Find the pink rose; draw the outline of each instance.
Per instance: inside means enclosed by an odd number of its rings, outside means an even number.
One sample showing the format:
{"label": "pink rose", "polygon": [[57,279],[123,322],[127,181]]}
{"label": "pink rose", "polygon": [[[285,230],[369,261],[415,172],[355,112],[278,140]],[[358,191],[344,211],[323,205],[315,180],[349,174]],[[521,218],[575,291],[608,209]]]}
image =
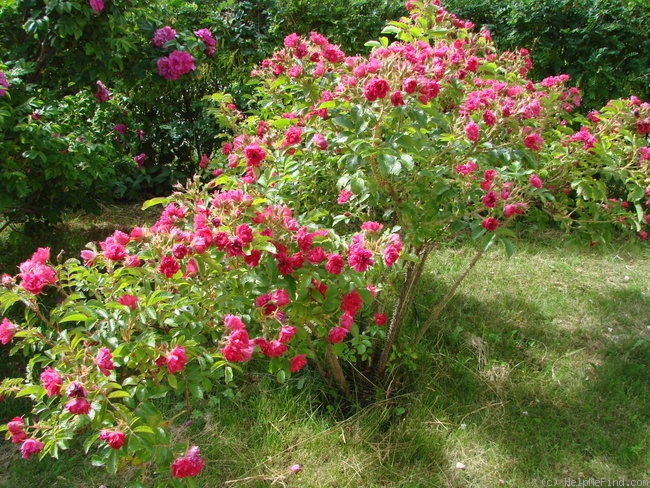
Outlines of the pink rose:
{"label": "pink rose", "polygon": [[336,275],[340,274],[345,264],[342,257],[338,254],[329,254],[327,262],[325,266],[326,271],[331,274]]}
{"label": "pink rose", "polygon": [[373,320],[376,325],[380,326],[384,326],[387,322],[387,316],[381,313],[377,313],[373,315]]}
{"label": "pink rose", "polygon": [[531,174],[529,178],[529,181],[532,186],[538,189],[542,187],[542,182],[540,178],[535,174]]}
{"label": "pink rose", "polygon": [[110,376],[110,371],[115,369],[112,359],[112,355],[109,349],[105,347],[101,347],[98,352],[95,359],[95,363],[103,374],[106,376]]}
{"label": "pink rose", "polygon": [[109,100],[110,96],[108,91],[106,87],[102,82],[98,80],[96,83],[97,87],[97,91],[93,95],[99,103],[103,103]]}
{"label": "pink rose", "polygon": [[485,229],[489,231],[493,231],[497,229],[499,225],[499,222],[495,219],[491,217],[484,219],[481,224],[481,226]]}
{"label": "pink rose", "polygon": [[390,88],[388,83],[384,79],[378,78],[372,78],[365,84],[363,88],[363,92],[365,97],[368,101],[374,101],[378,99],[382,99],[386,97]]}
{"label": "pink rose", "polygon": [[0,324],[0,343],[6,344],[10,342],[14,336],[18,328],[15,324],[11,322],[5,317]]}
{"label": "pink rose", "polygon": [[301,354],[295,356],[290,359],[290,372],[293,373],[297,372],[303,368],[307,363],[306,356],[305,354]]}
{"label": "pink rose", "polygon": [[186,356],[184,348],[179,346],[176,346],[168,353],[166,361],[167,367],[170,374],[173,374],[183,369],[187,361],[187,356]]}
{"label": "pink rose", "polygon": [[187,449],[185,456],[175,459],[170,467],[171,475],[176,478],[194,477],[200,474],[204,465],[204,461],[200,454],[199,448],[197,446],[193,446]]}
{"label": "pink rose", "polygon": [[342,327],[335,327],[330,330],[328,334],[327,341],[332,344],[336,344],[342,341],[347,334],[347,330]]}
{"label": "pink rose", "polygon": [[25,440],[22,444],[20,448],[21,454],[22,459],[29,459],[32,455],[40,452],[44,447],[42,442],[36,439],[29,438]]}
{"label": "pink rose", "polygon": [[158,269],[161,274],[167,278],[171,278],[174,274],[180,270],[180,265],[174,257],[170,256],[164,256],[161,260]]}
{"label": "pink rose", "polygon": [[479,127],[474,121],[470,121],[465,127],[466,138],[473,142],[477,142],[479,137]]}
{"label": "pink rose", "polygon": [[91,406],[89,402],[85,398],[81,397],[77,397],[70,400],[66,403],[64,408],[73,414],[78,415],[88,414],[90,412]]}
{"label": "pink rose", "polygon": [[60,389],[62,385],[62,379],[52,368],[48,366],[40,375],[40,379],[46,391],[47,396],[54,396],[60,394]]}
{"label": "pink rose", "polygon": [[99,435],[99,439],[106,441],[107,445],[112,449],[116,450],[121,448],[125,441],[125,434],[120,431],[102,430]]}
{"label": "pink rose", "polygon": [[92,9],[97,13],[100,13],[104,8],[104,1],[102,0],[89,0],[89,4]]}

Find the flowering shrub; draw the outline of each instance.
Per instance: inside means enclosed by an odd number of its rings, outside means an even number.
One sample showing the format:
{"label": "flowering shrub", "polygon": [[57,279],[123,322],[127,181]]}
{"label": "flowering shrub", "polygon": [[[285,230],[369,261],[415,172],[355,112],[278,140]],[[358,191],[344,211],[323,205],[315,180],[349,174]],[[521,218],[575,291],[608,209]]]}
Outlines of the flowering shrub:
{"label": "flowering shrub", "polygon": [[[584,235],[589,243],[605,240],[617,232],[631,232],[647,238],[648,191],[650,187],[647,139],[650,104],[634,97],[613,102],[586,118],[574,112],[581,100],[579,90],[567,86],[568,75],[553,76],[536,83],[526,77],[532,66],[528,51],[498,53],[488,31],[471,32],[473,25],[445,11],[438,2],[408,1],[409,17],[389,24],[385,31],[398,39],[391,44],[386,37],[368,44],[373,48],[368,57],[350,56],[317,32],[305,38],[292,34],[285,39],[284,46],[252,73],[260,80],[259,101],[264,110],[240,124],[240,113],[227,108],[223,113],[240,132],[223,150],[226,160],[218,169],[245,172],[245,180],[267,186],[302,209],[326,208],[331,222],[357,222],[366,215],[399,228],[407,251],[419,258],[419,263],[410,265],[390,322],[388,342],[377,365],[380,376],[407,314],[425,258],[440,237],[467,232],[477,241],[478,257],[492,244],[500,241],[511,254],[515,222],[554,222],[565,230]],[[418,339],[430,325],[432,318],[419,330]]]}
{"label": "flowering shrub", "polygon": [[[48,249],[38,249],[15,276],[3,275],[0,305],[4,311],[20,301],[33,319],[17,325],[5,318],[0,326],[0,341],[26,353],[34,348],[41,352],[31,355],[28,384],[5,378],[0,387],[0,394],[32,397],[35,415],[16,418],[7,430],[26,458],[42,450],[54,454],[81,430],[89,435],[85,448],[97,445],[97,462],[116,470],[118,457],[126,454],[123,445],[138,462],[170,464],[173,477],[196,476],[204,465],[195,446],[172,462],[175,450],[154,399],[186,391],[197,399],[214,389],[214,381],[230,382],[234,365],[266,357],[269,371],[282,381],[311,362],[339,387],[347,387],[336,355],[354,356],[359,353],[343,340],[360,337],[365,345],[381,332],[382,319],[372,315],[379,303],[382,288],[374,280],[383,269],[393,267],[402,249],[399,236],[369,221],[348,242],[331,231],[296,219],[288,208],[255,192],[244,190],[224,176],[207,189],[195,183],[169,198],[159,220],[150,228],[135,228],[128,234],[119,231],[81,253],[81,259],[52,264]],[[51,307],[53,296],[59,301]]]}
{"label": "flowering shrub", "polygon": [[[396,43],[381,37],[367,57],[349,56],[319,33],[286,36],[283,47],[253,72],[261,81],[258,111],[246,119],[227,95],[215,94],[211,101],[222,109],[217,115],[235,131],[216,159],[201,159],[206,185],[197,178],[175,194],[149,203],[165,203],[160,219],[150,228],[136,227],[128,234],[118,231],[64,263],[53,262],[47,249],[38,249],[15,276],[3,276],[0,303],[3,312],[23,304],[26,319],[19,323],[2,320],[0,339],[30,357],[26,378],[4,379],[0,394],[32,398],[32,413],[13,419],[5,428],[26,458],[38,452],[56,455],[74,435],[85,434],[84,448],[95,453],[95,462],[115,471],[123,461],[170,471],[172,478],[196,477],[205,465],[198,446],[175,446],[155,400],[172,395],[200,398],[231,378],[246,363],[262,364],[281,381],[311,364],[334,386],[346,393],[349,379],[340,358],[381,381],[392,353],[404,345],[400,338],[427,257],[439,239],[467,232],[477,243],[477,252],[469,268],[497,241],[510,253],[516,223],[553,221],[566,230],[584,233],[591,242],[623,231],[647,237],[650,190],[647,135],[650,130],[650,105],[633,97],[613,102],[586,117],[572,114],[581,98],[562,75],[535,83],[525,77],[531,63],[527,51],[497,53],[487,32],[471,33],[471,25],[448,13],[438,4],[408,0],[409,17],[387,26]],[[466,272],[414,335],[416,343],[426,332]],[[176,34],[168,30],[154,35],[163,48],[177,53]],[[203,34],[195,34],[206,50],[210,47]]]}

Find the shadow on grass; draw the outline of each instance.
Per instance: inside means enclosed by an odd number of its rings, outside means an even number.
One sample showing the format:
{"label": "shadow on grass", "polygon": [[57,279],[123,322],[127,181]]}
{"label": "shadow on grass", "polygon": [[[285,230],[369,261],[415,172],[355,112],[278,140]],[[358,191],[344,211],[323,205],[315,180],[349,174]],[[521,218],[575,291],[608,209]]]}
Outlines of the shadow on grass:
{"label": "shadow on grass", "polygon": [[[650,476],[650,335],[650,296],[639,286],[620,288],[616,283],[581,286],[576,292],[590,314],[566,304],[565,313],[559,313],[568,293],[554,289],[550,278],[547,290],[539,289],[540,296],[523,296],[518,293],[494,293],[494,297],[481,299],[461,293],[451,301],[439,321],[439,326],[419,348],[424,352],[413,388],[429,387],[431,391],[423,403],[436,406],[433,415],[448,418],[454,428],[448,432],[445,453],[467,465],[463,470],[448,470],[439,474],[440,486],[516,486],[541,478],[554,479],[577,478],[640,479]],[[427,275],[423,287],[441,296],[446,285]],[[545,304],[559,293],[558,302],[549,309]],[[474,451],[468,451],[468,443],[475,443],[480,439]],[[495,283],[494,290],[503,289],[504,283]]]}

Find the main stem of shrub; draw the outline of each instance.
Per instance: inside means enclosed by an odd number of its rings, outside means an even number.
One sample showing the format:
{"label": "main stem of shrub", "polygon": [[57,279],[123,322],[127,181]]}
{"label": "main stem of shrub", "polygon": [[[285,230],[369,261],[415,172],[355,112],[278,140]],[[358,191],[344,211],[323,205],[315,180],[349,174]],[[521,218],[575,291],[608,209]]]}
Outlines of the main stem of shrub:
{"label": "main stem of shrub", "polygon": [[418,261],[409,263],[406,270],[403,284],[396,303],[389,325],[386,336],[386,341],[382,350],[376,363],[374,374],[376,383],[380,383],[383,378],[392,349],[400,334],[410,308],[415,298],[417,291],[417,287],[428,256],[435,245],[431,242],[427,242],[419,247],[414,254],[418,257]]}

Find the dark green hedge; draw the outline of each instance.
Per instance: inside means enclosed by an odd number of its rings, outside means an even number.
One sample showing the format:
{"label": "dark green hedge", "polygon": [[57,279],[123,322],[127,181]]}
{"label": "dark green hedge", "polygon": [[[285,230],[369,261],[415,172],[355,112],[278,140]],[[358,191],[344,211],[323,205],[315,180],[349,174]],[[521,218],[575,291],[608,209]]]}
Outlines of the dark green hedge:
{"label": "dark green hedge", "polygon": [[644,0],[442,0],[445,8],[462,18],[489,29],[499,49],[511,50],[524,47],[530,50],[534,64],[533,77],[537,79],[562,73],[570,74],[573,84],[583,91],[583,109],[598,108],[612,98],[629,97],[632,93],[645,100],[650,99],[650,2]]}

